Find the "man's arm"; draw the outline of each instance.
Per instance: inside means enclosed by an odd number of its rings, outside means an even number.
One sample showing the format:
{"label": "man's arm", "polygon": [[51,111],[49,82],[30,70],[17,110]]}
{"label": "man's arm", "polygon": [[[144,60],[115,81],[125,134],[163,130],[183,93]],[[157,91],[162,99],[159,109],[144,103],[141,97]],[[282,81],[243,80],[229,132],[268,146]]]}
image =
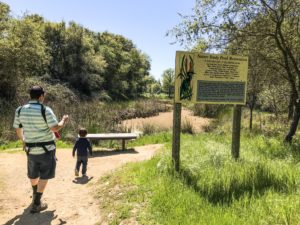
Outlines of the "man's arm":
{"label": "man's arm", "polygon": [[64,127],[64,126],[68,120],[69,116],[68,118],[68,115],[64,115],[62,119],[57,125],[50,128],[51,131],[56,132],[60,130],[60,129]]}
{"label": "man's arm", "polygon": [[16,133],[18,137],[21,141],[24,141],[23,130],[22,128],[16,128]]}
{"label": "man's arm", "polygon": [[22,141],[23,145],[23,151],[25,149],[25,145],[23,133],[23,129],[21,128],[16,128],[16,133],[19,139]]}

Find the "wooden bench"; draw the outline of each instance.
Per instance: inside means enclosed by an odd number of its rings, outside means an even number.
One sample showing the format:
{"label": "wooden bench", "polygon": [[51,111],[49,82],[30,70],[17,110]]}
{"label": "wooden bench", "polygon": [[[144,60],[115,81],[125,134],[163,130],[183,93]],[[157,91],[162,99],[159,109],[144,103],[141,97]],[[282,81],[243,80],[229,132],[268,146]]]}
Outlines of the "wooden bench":
{"label": "wooden bench", "polygon": [[134,133],[100,133],[98,134],[87,134],[87,136],[86,137],[91,140],[122,140],[122,150],[125,150],[125,141],[128,140],[137,139],[138,135]]}

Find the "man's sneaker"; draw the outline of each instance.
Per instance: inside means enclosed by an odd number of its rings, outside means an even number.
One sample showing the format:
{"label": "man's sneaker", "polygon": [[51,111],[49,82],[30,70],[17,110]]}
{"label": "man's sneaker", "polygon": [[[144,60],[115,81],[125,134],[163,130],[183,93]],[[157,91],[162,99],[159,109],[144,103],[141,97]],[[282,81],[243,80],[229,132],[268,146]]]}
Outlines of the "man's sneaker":
{"label": "man's sneaker", "polygon": [[46,203],[42,203],[39,205],[33,204],[31,209],[30,212],[33,213],[37,213],[42,211],[48,208],[47,204]]}
{"label": "man's sneaker", "polygon": [[75,170],[75,176],[79,176],[79,171],[77,170]]}
{"label": "man's sneaker", "polygon": [[33,194],[32,197],[32,206],[34,204],[35,194]]}

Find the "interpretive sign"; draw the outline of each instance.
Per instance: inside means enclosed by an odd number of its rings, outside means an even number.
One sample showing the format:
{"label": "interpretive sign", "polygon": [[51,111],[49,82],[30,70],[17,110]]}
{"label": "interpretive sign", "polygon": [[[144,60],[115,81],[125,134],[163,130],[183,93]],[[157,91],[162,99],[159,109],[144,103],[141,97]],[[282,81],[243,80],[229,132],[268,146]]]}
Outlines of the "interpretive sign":
{"label": "interpretive sign", "polygon": [[209,54],[192,52],[176,51],[176,65],[175,72],[176,76],[175,83],[175,102],[179,102],[186,100],[208,104],[237,104],[244,105],[246,101],[246,90],[248,66],[248,57],[242,56],[219,54]]}

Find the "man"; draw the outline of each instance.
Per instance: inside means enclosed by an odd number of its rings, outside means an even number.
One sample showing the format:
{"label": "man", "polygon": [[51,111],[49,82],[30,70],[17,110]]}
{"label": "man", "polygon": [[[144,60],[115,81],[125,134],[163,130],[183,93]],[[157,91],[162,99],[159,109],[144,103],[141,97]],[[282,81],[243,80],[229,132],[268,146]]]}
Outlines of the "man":
{"label": "man", "polygon": [[61,121],[59,123],[51,108],[43,105],[45,94],[43,88],[39,86],[33,86],[30,90],[30,96],[31,100],[25,105],[16,109],[13,127],[16,128],[17,137],[23,142],[24,149],[27,154],[27,173],[31,183],[33,191],[33,199],[31,211],[32,213],[36,213],[46,209],[48,204],[41,202],[41,198],[46,187],[48,180],[55,177],[56,161],[55,152],[56,148],[54,140],[55,140],[55,136],[53,132],[57,132],[65,125],[68,120],[68,115],[64,115]]}

